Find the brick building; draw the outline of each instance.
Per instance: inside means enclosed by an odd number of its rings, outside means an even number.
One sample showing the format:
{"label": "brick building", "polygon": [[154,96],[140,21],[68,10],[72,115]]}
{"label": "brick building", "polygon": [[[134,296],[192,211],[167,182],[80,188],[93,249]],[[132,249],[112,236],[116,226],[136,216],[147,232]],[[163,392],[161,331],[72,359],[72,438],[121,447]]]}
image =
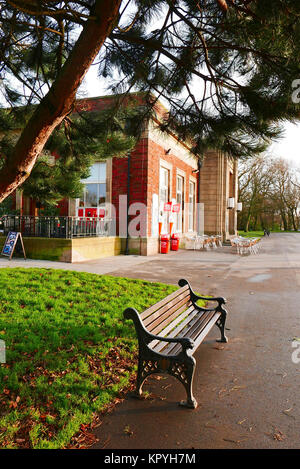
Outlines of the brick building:
{"label": "brick building", "polygon": [[[167,233],[170,229],[170,220],[173,224],[173,232],[179,233],[184,248],[184,236],[194,233],[220,234],[225,240],[236,234],[237,224],[237,163],[220,152],[211,151],[206,154],[200,172],[198,168],[198,162],[192,154],[188,144],[179,140],[172,132],[162,133],[157,125],[166,110],[160,102],[156,107],[156,117],[145,123],[145,128],[141,138],[128,158],[111,158],[104,162],[95,162],[91,169],[91,176],[83,181],[85,189],[82,199],[60,201],[60,216],[100,218],[113,218],[115,222],[115,234],[110,237],[114,247],[103,250],[95,248],[96,244],[109,242],[100,238],[78,240],[90,246],[85,251],[75,248],[70,261],[82,260],[124,251],[127,247],[129,251],[147,255],[157,253],[159,249],[159,223],[161,223],[161,233]],[[79,103],[80,107],[86,111],[97,111],[108,105],[111,97],[83,99]],[[34,201],[23,198],[20,192],[16,196],[16,208],[20,209],[23,215],[37,215]],[[134,228],[134,235],[127,238],[127,227],[130,223]],[[174,212],[167,211],[171,201]],[[228,203],[232,203],[232,208],[228,209]]]}

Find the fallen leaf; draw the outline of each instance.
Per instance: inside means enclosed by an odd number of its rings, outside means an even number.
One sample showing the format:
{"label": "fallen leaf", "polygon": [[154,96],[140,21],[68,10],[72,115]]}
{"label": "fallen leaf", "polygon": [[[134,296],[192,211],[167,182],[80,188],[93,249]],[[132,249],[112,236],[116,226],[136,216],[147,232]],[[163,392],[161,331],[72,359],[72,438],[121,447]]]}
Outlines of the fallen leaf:
{"label": "fallen leaf", "polygon": [[133,432],[130,428],[128,424],[126,427],[125,425],[124,432],[124,433],[128,435],[128,436],[132,436],[133,434]]}
{"label": "fallen leaf", "polygon": [[275,429],[275,433],[273,435],[273,439],[279,441],[283,441],[286,437],[279,429]]}
{"label": "fallen leaf", "polygon": [[246,387],[245,385],[241,386],[235,385],[234,387],[230,389],[230,393],[232,391],[236,391],[241,389],[245,389]]}
{"label": "fallen leaf", "polygon": [[224,346],[217,345],[212,348],[219,350],[224,350]]}
{"label": "fallen leaf", "polygon": [[240,425],[246,421],[248,419],[246,418],[245,418],[237,423]]}

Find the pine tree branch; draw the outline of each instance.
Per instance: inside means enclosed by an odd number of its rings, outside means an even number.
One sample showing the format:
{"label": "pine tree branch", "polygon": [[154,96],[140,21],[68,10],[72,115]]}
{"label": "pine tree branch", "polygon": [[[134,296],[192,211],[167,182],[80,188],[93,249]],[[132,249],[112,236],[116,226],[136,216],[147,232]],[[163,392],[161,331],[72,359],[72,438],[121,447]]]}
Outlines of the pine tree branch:
{"label": "pine tree branch", "polygon": [[[131,36],[127,34],[125,35],[113,32],[110,36],[111,39],[117,39],[122,41],[132,43],[132,44],[143,45],[147,49],[154,51],[158,51],[165,56],[171,60],[177,65],[181,67],[185,67],[185,63],[172,54],[164,48],[165,47],[158,42],[160,41],[155,41],[150,39],[146,39],[134,36]],[[211,77],[207,76],[193,68],[192,73],[203,80],[208,82],[212,82],[214,81]],[[225,85],[230,89],[234,89],[228,85]]]}
{"label": "pine tree branch", "polygon": [[24,3],[17,0],[13,1],[11,0],[7,0],[8,4],[19,11],[24,13],[28,15],[36,17],[47,16],[55,18],[55,17],[60,16],[64,17],[66,20],[70,20],[82,26],[84,23],[83,19],[90,19],[96,20],[96,17],[91,16],[83,13],[79,13],[76,11],[69,8],[67,9],[42,9],[35,5],[30,2],[30,9],[24,7]]}
{"label": "pine tree branch", "polygon": [[94,11],[90,18],[86,23],[70,55],[61,70],[56,80],[33,114],[22,133],[7,164],[0,171],[0,202],[26,180],[50,135],[72,109],[76,96],[76,92],[84,77],[89,67],[93,62],[105,40],[109,35],[117,19],[121,0],[96,0]]}

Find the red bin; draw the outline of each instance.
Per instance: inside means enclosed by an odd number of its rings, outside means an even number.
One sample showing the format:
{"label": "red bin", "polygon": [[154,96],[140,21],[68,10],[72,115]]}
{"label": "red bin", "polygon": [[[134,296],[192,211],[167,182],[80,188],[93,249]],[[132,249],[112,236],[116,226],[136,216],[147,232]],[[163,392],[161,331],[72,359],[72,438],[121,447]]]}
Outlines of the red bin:
{"label": "red bin", "polygon": [[167,254],[169,250],[169,235],[167,234],[165,235],[161,235],[160,246],[161,250],[159,251],[163,254]]}
{"label": "red bin", "polygon": [[171,238],[171,250],[174,251],[178,251],[179,247],[179,245],[180,239],[178,234],[173,234]]}

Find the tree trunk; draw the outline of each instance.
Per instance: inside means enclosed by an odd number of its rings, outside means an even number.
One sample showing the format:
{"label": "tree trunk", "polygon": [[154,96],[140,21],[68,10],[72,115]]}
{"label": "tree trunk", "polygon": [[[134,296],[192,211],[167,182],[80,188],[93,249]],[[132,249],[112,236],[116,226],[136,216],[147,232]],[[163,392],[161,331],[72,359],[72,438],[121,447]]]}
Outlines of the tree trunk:
{"label": "tree trunk", "polygon": [[285,212],[282,209],[281,212],[281,216],[284,228],[284,231],[287,231],[288,229],[288,224]]}
{"label": "tree trunk", "polygon": [[48,93],[37,107],[33,115],[23,130],[11,156],[0,172],[0,203],[28,178],[35,163],[45,144],[53,131],[71,111],[76,97],[76,92],[89,68],[93,62],[118,19],[118,14],[121,0],[96,0],[92,15],[94,19],[88,19],[72,51]]}
{"label": "tree trunk", "polygon": [[246,223],[245,226],[244,231],[247,232],[249,231],[249,225],[251,216],[250,212],[247,217]]}
{"label": "tree trunk", "polygon": [[293,208],[291,208],[290,211],[291,216],[291,220],[294,231],[297,231],[298,227],[296,226],[295,213]]}

